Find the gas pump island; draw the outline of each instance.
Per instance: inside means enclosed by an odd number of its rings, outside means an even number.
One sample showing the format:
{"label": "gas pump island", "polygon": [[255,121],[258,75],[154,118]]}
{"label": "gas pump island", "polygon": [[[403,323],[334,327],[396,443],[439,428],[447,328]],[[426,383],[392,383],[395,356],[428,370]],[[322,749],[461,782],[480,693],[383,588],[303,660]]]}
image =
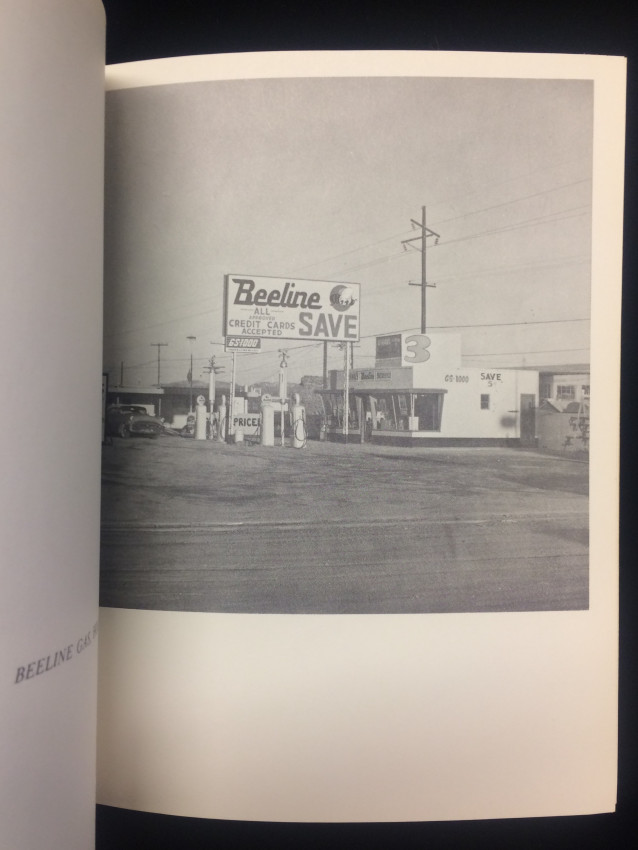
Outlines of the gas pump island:
{"label": "gas pump island", "polygon": [[[237,354],[260,353],[262,340],[276,340],[295,339],[345,343],[358,341],[360,334],[360,285],[356,283],[342,283],[236,274],[226,274],[224,284],[224,319],[223,330],[226,351],[232,353],[232,370],[227,439],[240,443],[244,436],[241,427],[235,428],[233,415]],[[280,349],[279,387],[277,397],[264,395],[261,400],[261,445],[275,446],[275,413],[279,411],[281,424],[281,445],[284,446],[284,421],[287,410],[291,413],[292,447],[302,448],[306,442],[305,411],[297,394],[289,401],[287,386],[287,351]],[[211,417],[214,392],[210,394]],[[222,424],[222,412],[220,408],[220,427]]]}

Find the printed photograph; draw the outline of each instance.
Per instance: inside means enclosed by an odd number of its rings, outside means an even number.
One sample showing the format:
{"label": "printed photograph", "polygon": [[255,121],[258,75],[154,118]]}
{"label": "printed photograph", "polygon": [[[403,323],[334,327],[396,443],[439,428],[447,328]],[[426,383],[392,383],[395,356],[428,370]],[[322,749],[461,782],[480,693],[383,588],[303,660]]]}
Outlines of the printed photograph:
{"label": "printed photograph", "polygon": [[592,80],[381,76],[226,80],[133,88],[107,92],[101,576],[100,603],[103,607],[252,614],[422,614],[583,610],[589,607],[589,468],[593,98]]}

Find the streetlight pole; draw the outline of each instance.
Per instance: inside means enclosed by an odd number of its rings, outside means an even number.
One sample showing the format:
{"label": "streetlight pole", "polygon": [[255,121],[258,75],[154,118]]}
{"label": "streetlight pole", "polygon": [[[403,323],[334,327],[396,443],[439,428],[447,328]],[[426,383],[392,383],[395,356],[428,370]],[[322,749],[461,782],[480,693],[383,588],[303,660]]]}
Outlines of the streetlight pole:
{"label": "streetlight pole", "polygon": [[193,350],[193,344],[197,337],[190,335],[186,337],[190,342],[190,368],[188,377],[189,377],[190,390],[189,399],[189,412],[192,413],[193,411]]}

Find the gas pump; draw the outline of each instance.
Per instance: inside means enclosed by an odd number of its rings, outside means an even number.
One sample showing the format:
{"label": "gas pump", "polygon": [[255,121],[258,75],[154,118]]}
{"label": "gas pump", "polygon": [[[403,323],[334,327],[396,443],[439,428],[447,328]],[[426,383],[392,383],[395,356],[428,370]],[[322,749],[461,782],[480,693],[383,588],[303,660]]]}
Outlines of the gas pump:
{"label": "gas pump", "polygon": [[307,435],[305,417],[305,408],[300,402],[300,397],[298,393],[294,393],[291,409],[292,443],[292,447],[299,449],[305,447]]}
{"label": "gas pump", "polygon": [[286,398],[275,398],[268,395],[263,395],[261,402],[261,445],[266,446],[274,446],[275,442],[275,406],[278,406],[281,424],[281,446],[285,446],[285,439],[284,435],[285,425],[285,413],[288,403]]}
{"label": "gas pump", "polygon": [[261,401],[261,446],[274,446],[274,408],[273,399],[268,395],[263,395]]}
{"label": "gas pump", "polygon": [[282,357],[280,364],[279,377],[279,391],[280,413],[281,441],[281,446],[285,447],[285,413],[287,402],[287,365],[288,351],[280,348],[279,352]]}
{"label": "gas pump", "polygon": [[222,395],[221,402],[218,407],[219,421],[218,436],[218,440],[224,442],[226,438],[227,416],[226,396]]}
{"label": "gas pump", "polygon": [[307,436],[305,414],[305,408],[300,402],[300,395],[295,393],[290,403],[287,398],[287,353],[284,349],[279,351],[283,358],[280,363],[279,382],[279,397],[275,398],[265,394],[261,397],[261,446],[275,446],[275,408],[279,410],[281,426],[281,447],[285,446],[285,434],[286,410],[290,410],[290,421],[292,433],[292,447],[297,448],[305,448]]}
{"label": "gas pump", "polygon": [[206,440],[206,426],[207,422],[206,401],[205,397],[202,395],[197,396],[197,402],[195,410],[195,440]]}

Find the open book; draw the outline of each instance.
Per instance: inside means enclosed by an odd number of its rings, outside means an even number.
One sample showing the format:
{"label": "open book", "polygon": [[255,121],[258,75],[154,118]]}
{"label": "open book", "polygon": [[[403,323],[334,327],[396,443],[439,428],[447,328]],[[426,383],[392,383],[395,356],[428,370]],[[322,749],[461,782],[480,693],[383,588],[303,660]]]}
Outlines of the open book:
{"label": "open book", "polygon": [[103,14],[98,2],[34,3],[38,14],[9,1],[0,38],[2,121],[2,377],[8,427],[2,477],[2,703],[0,844],[13,848],[85,848],[93,843],[94,802],[141,811],[218,819],[313,822],[456,820],[613,812],[616,792],[619,351],[625,62],[617,57],[422,53],[275,54],[198,57],[108,68],[104,95]]}

